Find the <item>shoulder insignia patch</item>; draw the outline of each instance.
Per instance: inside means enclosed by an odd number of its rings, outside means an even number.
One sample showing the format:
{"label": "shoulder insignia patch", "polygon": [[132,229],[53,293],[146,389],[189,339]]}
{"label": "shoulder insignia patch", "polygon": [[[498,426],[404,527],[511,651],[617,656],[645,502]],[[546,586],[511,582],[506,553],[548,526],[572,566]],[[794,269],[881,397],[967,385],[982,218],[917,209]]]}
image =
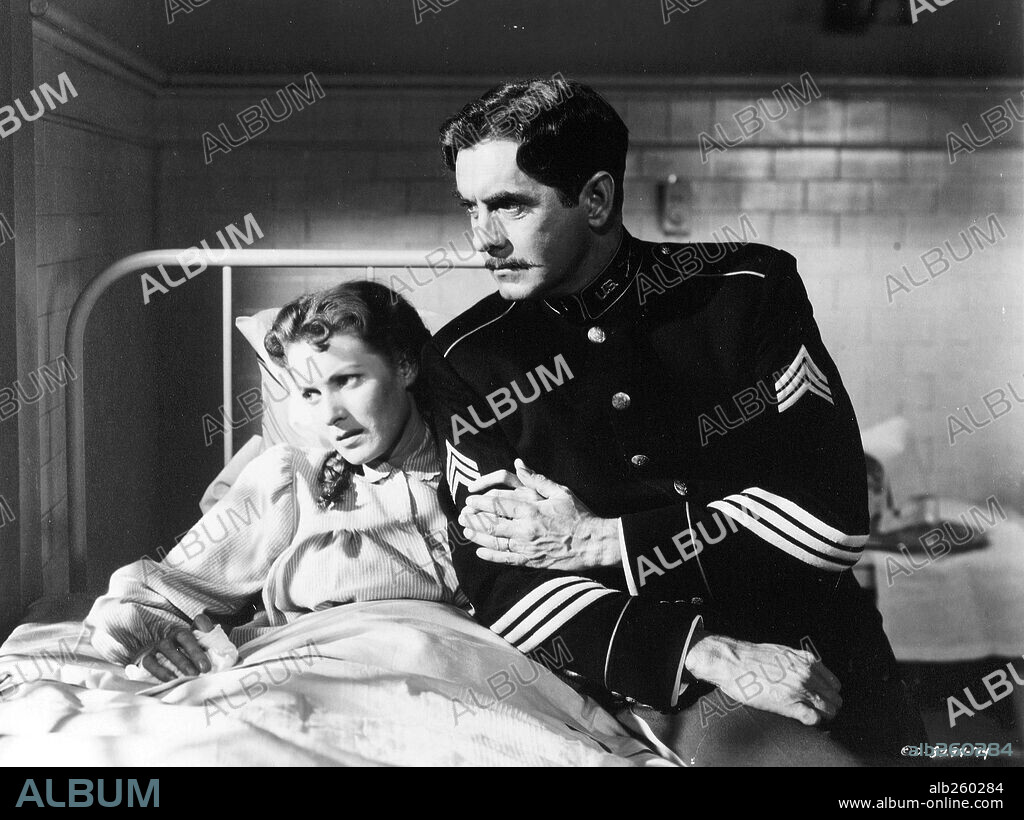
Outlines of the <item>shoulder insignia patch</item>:
{"label": "shoulder insignia patch", "polygon": [[803,344],[794,360],[775,384],[778,402],[778,410],[780,414],[793,405],[806,393],[811,393],[820,397],[834,405],[829,385],[822,371],[815,364]]}
{"label": "shoulder insignia patch", "polygon": [[447,457],[446,462],[446,478],[453,501],[457,502],[457,490],[460,483],[467,486],[481,477],[478,464],[473,460],[458,451],[450,442],[446,440]]}

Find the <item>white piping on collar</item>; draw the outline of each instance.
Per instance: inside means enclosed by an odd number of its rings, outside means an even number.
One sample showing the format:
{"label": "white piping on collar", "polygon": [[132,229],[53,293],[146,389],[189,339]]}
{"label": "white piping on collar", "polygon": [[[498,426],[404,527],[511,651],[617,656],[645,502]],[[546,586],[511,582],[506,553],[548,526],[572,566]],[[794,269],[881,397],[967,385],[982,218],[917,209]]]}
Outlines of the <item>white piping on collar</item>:
{"label": "white piping on collar", "polygon": [[509,313],[517,304],[517,302],[513,302],[508,309],[498,316],[470,330],[454,341],[443,353],[443,357],[447,358],[448,355],[455,346],[469,336],[481,329],[499,320]]}

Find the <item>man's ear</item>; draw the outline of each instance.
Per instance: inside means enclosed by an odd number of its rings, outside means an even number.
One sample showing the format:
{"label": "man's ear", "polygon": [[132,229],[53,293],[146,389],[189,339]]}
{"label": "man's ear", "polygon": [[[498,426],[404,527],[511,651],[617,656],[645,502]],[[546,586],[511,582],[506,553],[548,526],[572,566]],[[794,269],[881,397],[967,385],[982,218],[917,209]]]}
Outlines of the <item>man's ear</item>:
{"label": "man's ear", "polygon": [[604,228],[609,222],[614,211],[615,183],[610,173],[603,171],[598,171],[584,185],[581,191],[579,203],[580,207],[584,208],[591,226],[596,229]]}

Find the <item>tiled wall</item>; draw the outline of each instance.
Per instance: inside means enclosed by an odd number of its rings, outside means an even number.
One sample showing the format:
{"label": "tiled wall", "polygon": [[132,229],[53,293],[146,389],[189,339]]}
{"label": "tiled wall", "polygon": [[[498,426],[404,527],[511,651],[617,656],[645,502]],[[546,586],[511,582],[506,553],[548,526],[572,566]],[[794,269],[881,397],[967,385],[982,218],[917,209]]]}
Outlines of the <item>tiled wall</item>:
{"label": "tiled wall", "polygon": [[[720,123],[731,140],[739,134],[732,115],[762,96],[771,99],[771,86],[625,86],[619,82],[602,89],[625,117],[633,135],[626,188],[626,227],[643,238],[661,239],[656,183],[673,173],[692,186],[688,237],[703,240],[746,215],[761,240],[795,253],[825,339],[841,369],[863,427],[903,414],[912,425],[910,448],[892,467],[898,494],[932,491],[979,500],[994,492],[1005,505],[1024,508],[1024,411],[1008,392],[1013,411],[949,445],[946,417],[969,406],[978,422],[988,418],[981,396],[1008,383],[1024,397],[1021,255],[1022,185],[1021,122],[999,141],[949,163],[945,135],[966,121],[983,134],[980,113],[1010,96],[1023,109],[1020,88],[970,92],[930,83],[886,86],[820,82],[822,95],[733,149],[701,162],[698,137]],[[85,133],[70,123],[45,121],[38,162],[40,237],[40,361],[54,360],[72,298],[85,279],[132,249],[190,246],[252,213],[266,236],[255,247],[435,249],[468,253],[465,218],[455,207],[434,144],[438,124],[484,87],[355,88],[324,82],[325,98],[206,164],[200,136],[224,123],[235,137],[241,133],[235,115],[281,87],[168,88],[155,97],[82,68],[83,89],[93,76],[95,96],[79,95],[87,119],[121,111],[102,134]],[[157,392],[132,413],[131,435],[148,438],[161,456],[135,472],[155,471],[161,541],[192,523],[199,494],[219,468],[220,442],[205,446],[200,418],[219,407],[219,279],[208,271],[142,307],[138,281],[126,284],[115,313],[106,314],[108,348],[125,357],[124,334],[148,338],[155,360],[128,359],[127,366],[153,374]],[[62,403],[54,400],[41,409],[45,522],[53,522],[44,550],[56,555],[65,513]],[[284,271],[269,277],[242,271],[236,277],[236,310],[240,313],[272,305],[337,277],[337,272]],[[414,286],[405,272],[415,302],[436,325],[491,290],[488,277],[457,272]],[[947,239],[963,255],[959,233],[976,224],[988,231],[988,214],[995,214],[1008,235],[932,280],[919,257]],[[120,396],[117,365],[98,381],[95,401]],[[117,556],[143,555],[153,543],[119,533]],[[900,275],[904,264],[921,287],[887,294],[887,274]],[[253,378],[250,359],[237,353],[239,393]],[[57,74],[41,44],[37,72],[41,81]],[[129,501],[144,510],[151,501],[137,488]],[[109,491],[97,503],[118,506],[117,492]],[[127,116],[128,132],[153,138],[117,136]],[[108,399],[109,412],[125,415]]]}
{"label": "tiled wall", "polygon": [[[900,414],[909,420],[912,434],[904,457],[889,464],[899,496],[931,491],[980,500],[995,492],[1003,503],[1024,507],[1020,465],[1024,454],[1024,415],[1005,383],[1024,396],[1021,254],[1023,124],[1017,123],[1003,138],[949,163],[946,134],[967,122],[978,137],[987,133],[980,114],[1010,97],[1017,111],[1024,110],[1021,89],[1004,86],[975,92],[927,82],[875,87],[818,82],[821,97],[802,104],[789,100],[789,114],[727,152],[712,151],[702,163],[699,135],[720,125],[731,142],[741,135],[733,115],[762,98],[773,117],[780,109],[770,86],[604,89],[630,126],[632,142],[626,188],[626,227],[644,238],[661,239],[656,183],[672,173],[691,185],[690,238],[707,239],[727,225],[740,232],[740,214],[746,215],[762,242],[786,248],[796,256],[825,338],[853,397],[863,428]],[[162,103],[168,141],[162,166],[161,226],[191,241],[252,210],[266,231],[268,246],[430,249],[450,243],[466,253],[465,220],[453,205],[434,145],[437,125],[481,88],[357,91],[327,87],[326,98],[205,166],[199,135],[223,122],[238,134],[237,112],[271,94],[273,89],[180,95]],[[420,309],[450,316],[490,289],[486,278],[455,273],[413,291]],[[240,282],[240,309],[275,304],[330,277],[304,274]],[[1007,233],[992,245],[974,235],[971,257],[931,279],[920,256],[948,239],[958,257],[967,255],[960,233],[976,226],[991,236],[990,213]],[[1001,387],[1014,408],[989,424],[982,396]],[[983,429],[949,438],[949,416],[967,407]]]}
{"label": "tiled wall", "polygon": [[[56,360],[64,354],[64,336],[72,304],[86,283],[121,256],[153,246],[154,148],[149,138],[153,107],[153,95],[39,39],[35,41],[35,79],[56,86],[58,74],[66,73],[78,95],[35,124],[36,158],[38,362],[59,371]],[[144,315],[136,309],[136,288],[123,283],[110,290],[93,313],[87,334],[86,413],[89,448],[89,540],[113,556],[123,556],[148,536],[147,507],[155,452],[150,372],[151,346]],[[40,436],[41,557],[46,594],[66,589],[68,577],[67,527],[68,521],[65,393],[55,389],[38,402]],[[96,575],[109,575],[108,562],[97,563]]]}
{"label": "tiled wall", "polygon": [[[1024,508],[1024,409],[1007,388],[1007,381],[1024,398],[1024,281],[1021,276],[1024,199],[1024,123],[1017,123],[1003,138],[950,162],[946,135],[968,123],[976,137],[988,134],[980,114],[1010,98],[1018,112],[1024,111],[1020,86],[966,95],[923,83],[857,95],[822,85],[823,95],[725,154],[714,150],[702,165],[695,136],[720,122],[730,140],[740,136],[734,114],[765,96],[773,113],[780,108],[768,93],[687,96],[667,94],[621,99],[634,139],[633,173],[626,186],[628,223],[643,236],[659,236],[654,182],[672,172],[693,183],[693,235],[701,239],[724,225],[737,226],[737,213],[746,213],[766,243],[786,248],[797,258],[824,337],[843,374],[863,429],[898,414],[908,419],[911,433],[907,452],[889,465],[899,496],[929,491],[980,500],[994,492],[1003,503]],[[979,424],[978,432],[949,434],[949,415],[967,420],[965,406]],[[945,271],[937,253],[928,254],[935,278],[920,258],[936,246],[965,260]],[[1006,235],[992,243],[969,232],[972,224],[992,236],[988,215],[995,214]],[[1014,409],[1010,413],[992,394],[993,414],[987,411],[981,397],[1000,387]]]}

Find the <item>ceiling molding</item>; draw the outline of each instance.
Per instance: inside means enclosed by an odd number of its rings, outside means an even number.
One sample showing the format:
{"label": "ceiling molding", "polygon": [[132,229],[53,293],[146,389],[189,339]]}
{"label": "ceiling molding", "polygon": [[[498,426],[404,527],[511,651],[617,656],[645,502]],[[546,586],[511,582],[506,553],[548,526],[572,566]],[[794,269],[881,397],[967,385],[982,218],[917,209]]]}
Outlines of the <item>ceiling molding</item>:
{"label": "ceiling molding", "polygon": [[54,4],[46,0],[31,0],[30,9],[33,16],[33,35],[38,38],[71,55],[143,89],[156,95],[169,81],[168,74],[146,60],[139,57]]}
{"label": "ceiling molding", "polygon": [[[295,74],[250,74],[244,75],[172,74],[131,52],[49,0],[30,0],[34,35],[67,53],[137,86],[158,97],[175,96],[185,93],[201,96],[219,94],[231,90],[246,91],[279,88],[297,79]],[[798,79],[793,76],[755,76],[593,75],[582,74],[573,76],[603,91],[648,93],[713,91],[717,93],[770,91]],[[813,77],[817,86],[839,95],[902,94],[915,95],[921,92],[963,94],[1020,92],[1021,78],[943,79],[908,77],[821,76]],[[446,93],[463,90],[471,94],[507,80],[508,75],[386,74],[317,74],[321,87],[343,90],[377,92],[383,89]]]}
{"label": "ceiling molding", "polygon": [[124,127],[117,127],[63,114],[55,111],[44,114],[43,121],[55,123],[67,127],[134,144],[149,149],[159,148],[161,144],[153,135]]}
{"label": "ceiling molding", "polygon": [[[603,91],[667,92],[671,91],[698,92],[708,90],[719,92],[745,92],[768,91],[799,80],[794,76],[767,76],[748,77],[641,75],[630,76],[572,75],[577,79]],[[965,79],[937,80],[933,78],[822,76],[813,78],[818,87],[851,94],[892,93],[920,94],[924,89],[936,93],[965,93],[1021,91],[1020,78],[987,78],[982,81]],[[403,90],[435,90],[442,93],[465,90],[471,93],[509,80],[508,75],[400,75],[374,74],[360,75],[316,74],[321,87],[358,91]],[[296,75],[285,74],[214,75],[210,74],[178,74],[168,76],[168,86],[178,92],[201,93],[236,89],[247,91],[278,88],[296,80]]]}

